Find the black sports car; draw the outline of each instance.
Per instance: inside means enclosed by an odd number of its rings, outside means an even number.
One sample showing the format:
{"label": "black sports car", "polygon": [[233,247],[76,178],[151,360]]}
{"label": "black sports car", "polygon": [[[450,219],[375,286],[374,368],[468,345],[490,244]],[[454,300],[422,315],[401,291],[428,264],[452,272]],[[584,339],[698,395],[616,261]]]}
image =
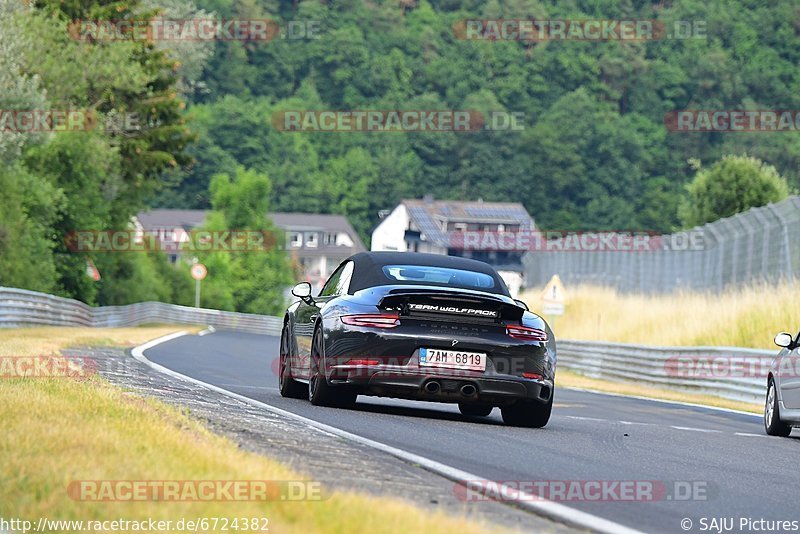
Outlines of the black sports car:
{"label": "black sports car", "polygon": [[279,382],[283,397],[308,398],[314,405],[343,406],[353,404],[358,394],[457,403],[464,415],[486,416],[497,406],[507,424],[542,428],[549,420],[553,401],[556,349],[552,331],[542,318],[528,310],[523,302],[512,299],[501,277],[491,266],[476,260],[432,254],[387,252],[364,252],[348,257],[333,273],[317,296],[312,297],[310,284],[302,281],[291,292],[301,300],[288,307],[281,338]]}

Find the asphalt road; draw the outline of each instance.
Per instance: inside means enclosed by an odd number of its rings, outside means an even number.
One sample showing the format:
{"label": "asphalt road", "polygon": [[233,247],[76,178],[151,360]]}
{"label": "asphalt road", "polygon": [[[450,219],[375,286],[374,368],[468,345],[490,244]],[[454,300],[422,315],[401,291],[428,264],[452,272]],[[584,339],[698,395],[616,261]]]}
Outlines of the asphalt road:
{"label": "asphalt road", "polygon": [[[552,419],[545,429],[526,429],[503,426],[498,408],[487,418],[462,417],[455,405],[359,396],[355,409],[318,408],[303,400],[283,399],[278,392],[275,360],[278,355],[278,337],[221,332],[203,336],[184,336],[146,350],[147,358],[175,371],[323,423],[445,464],[494,481],[660,481],[671,494],[676,483],[692,483],[699,491],[694,499],[658,498],[654,501],[598,502],[560,500],[562,504],[647,532],[717,532],[710,520],[726,518],[735,522],[732,532],[755,531],[751,524],[740,530],[741,519],[800,522],[798,503],[800,440],[796,437],[786,439],[766,437],[760,417],[557,388]],[[688,530],[681,527],[684,517],[693,521]]]}

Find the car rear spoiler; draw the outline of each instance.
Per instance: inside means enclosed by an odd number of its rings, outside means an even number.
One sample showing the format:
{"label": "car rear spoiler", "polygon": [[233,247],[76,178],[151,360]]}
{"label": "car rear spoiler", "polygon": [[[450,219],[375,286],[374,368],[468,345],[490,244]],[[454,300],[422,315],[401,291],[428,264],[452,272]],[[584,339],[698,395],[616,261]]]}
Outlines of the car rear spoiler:
{"label": "car rear spoiler", "polygon": [[[519,321],[526,310],[521,306],[507,302],[498,297],[488,295],[454,291],[428,290],[392,290],[381,299],[377,306],[383,309],[400,311],[401,315],[407,315],[413,312],[440,314],[484,319],[496,322],[507,321]],[[492,312],[491,316],[486,312]]]}

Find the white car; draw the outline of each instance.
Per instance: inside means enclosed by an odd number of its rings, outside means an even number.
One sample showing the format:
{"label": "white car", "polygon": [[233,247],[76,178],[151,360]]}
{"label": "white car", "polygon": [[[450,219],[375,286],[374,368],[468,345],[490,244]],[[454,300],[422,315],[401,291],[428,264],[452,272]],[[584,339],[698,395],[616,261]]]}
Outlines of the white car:
{"label": "white car", "polygon": [[773,362],[768,375],[766,400],[764,414],[764,421],[766,432],[770,435],[787,437],[790,433],[793,426],[800,426],[800,333],[795,337],[788,333],[782,332],[775,337],[775,344],[783,348]]}

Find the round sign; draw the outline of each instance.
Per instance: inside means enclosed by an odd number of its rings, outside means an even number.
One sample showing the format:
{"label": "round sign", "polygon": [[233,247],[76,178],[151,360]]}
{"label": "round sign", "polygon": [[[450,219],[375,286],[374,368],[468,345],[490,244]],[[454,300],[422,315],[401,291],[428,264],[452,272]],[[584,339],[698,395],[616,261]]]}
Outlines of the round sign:
{"label": "round sign", "polygon": [[207,274],[207,268],[202,264],[198,263],[191,266],[191,276],[196,280],[201,280],[205,278]]}

